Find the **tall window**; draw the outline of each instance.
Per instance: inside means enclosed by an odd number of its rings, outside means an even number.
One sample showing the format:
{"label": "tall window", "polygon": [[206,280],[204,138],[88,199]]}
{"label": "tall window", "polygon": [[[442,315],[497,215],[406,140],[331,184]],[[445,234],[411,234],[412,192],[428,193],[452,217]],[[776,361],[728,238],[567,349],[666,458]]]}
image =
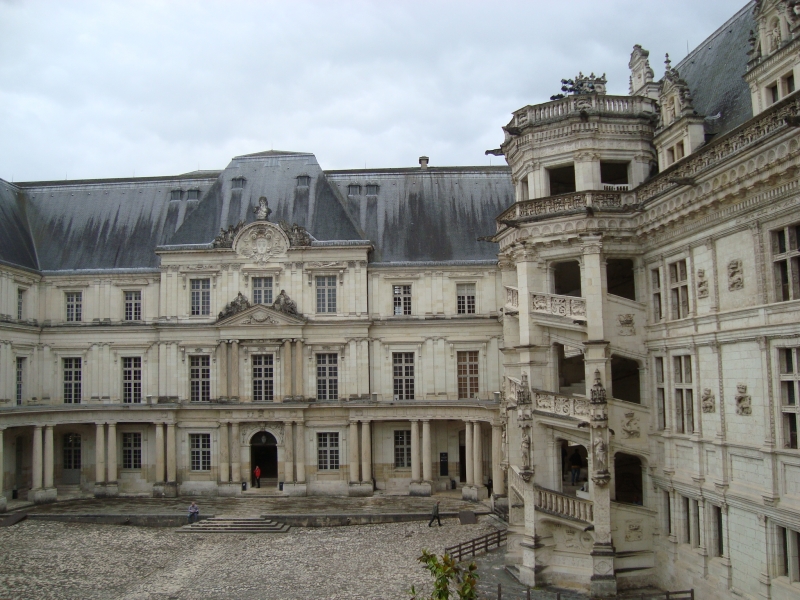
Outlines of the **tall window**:
{"label": "tall window", "polygon": [[[141,469],[142,461],[142,437],[140,432],[126,432],[122,434],[122,469]],[[108,443],[115,443],[111,439]]]}
{"label": "tall window", "polygon": [[336,313],[336,276],[316,276],[316,303],[317,313]]}
{"label": "tall window", "polygon": [[789,581],[794,582],[800,581],[800,533],[791,529],[778,526],[776,526],[778,558],[777,563],[778,575],[788,577]]}
{"label": "tall window", "polygon": [[689,497],[679,496],[681,499],[681,507],[683,519],[682,536],[681,542],[689,544],[691,541],[691,502]]}
{"label": "tall window", "polygon": [[679,319],[689,317],[689,311],[688,278],[686,260],[680,260],[669,265],[670,287],[671,311],[672,319]]}
{"label": "tall window", "polygon": [[338,399],[338,355],[334,353],[321,353],[316,354],[317,374],[317,400],[334,400]]}
{"label": "tall window", "polygon": [[141,321],[141,291],[125,291],[125,321]]}
{"label": "tall window", "polygon": [[17,320],[22,320],[24,312],[24,298],[25,290],[18,288],[17,291]]}
{"label": "tall window", "polygon": [[210,401],[210,356],[190,356],[190,391],[191,395],[190,400],[193,402],[206,401]]}
{"label": "tall window", "polygon": [[273,281],[272,277],[256,277],[252,279],[253,300],[254,304],[273,304]]}
{"label": "tall window", "polygon": [[673,377],[675,404],[676,420],[676,431],[679,433],[686,433],[690,434],[694,432],[693,415],[693,398],[692,379],[691,356],[675,356],[673,359]]}
{"label": "tall window", "polygon": [[16,404],[21,405],[22,403],[24,390],[23,389],[24,381],[25,357],[16,357]]}
{"label": "tall window", "polygon": [[715,556],[721,557],[725,556],[724,533],[723,512],[721,506],[711,505],[714,524],[714,543],[712,547]]}
{"label": "tall window", "polygon": [[651,270],[651,277],[653,305],[653,314],[654,320],[659,321],[663,318],[661,278],[660,270],[657,268]]}
{"label": "tall window", "polygon": [[210,315],[210,279],[191,279],[191,316]]}
{"label": "tall window", "polygon": [[673,526],[671,507],[671,495],[669,491],[664,491],[663,494],[664,500],[665,520],[666,530],[669,535],[674,535]]}
{"label": "tall window", "polygon": [[63,358],[63,381],[64,403],[73,404],[77,404],[81,402],[82,387],[81,358]]}
{"label": "tall window", "polygon": [[66,298],[66,322],[78,322],[82,321],[82,292],[68,292],[65,294]]}
{"label": "tall window", "polygon": [[395,468],[406,468],[411,467],[411,430],[394,430],[394,464]]}
{"label": "tall window", "polygon": [[779,350],[780,358],[781,409],[783,418],[784,448],[798,449],[798,427],[800,402],[798,403],[800,380],[800,375],[798,367],[798,359],[800,359],[800,348],[783,348]]}
{"label": "tall window", "polygon": [[202,433],[198,434],[189,434],[190,448],[191,471],[210,471],[211,467],[211,435],[207,433]]}
{"label": "tall window", "polygon": [[339,469],[339,434],[334,431],[329,433],[317,433],[318,460],[318,470],[322,471]]}
{"label": "tall window", "polygon": [[458,351],[457,356],[458,396],[463,399],[476,397],[479,391],[478,386],[479,381],[478,376],[478,351]]}
{"label": "tall window", "polygon": [[475,284],[469,283],[457,284],[457,314],[474,314],[476,311],[476,304],[475,299],[476,295],[475,290]]}
{"label": "tall window", "polygon": [[253,382],[253,402],[264,402],[273,401],[274,385],[274,371],[273,362],[274,358],[272,354],[264,355],[252,355]]}
{"label": "tall window", "polygon": [[664,361],[663,357],[655,357],[656,392],[657,422],[658,429],[661,430],[665,429],[666,425],[666,412],[664,368]]}
{"label": "tall window", "polygon": [[393,314],[397,316],[402,315],[411,315],[411,285],[395,285],[393,288],[393,302],[394,310]]}
{"label": "tall window", "polygon": [[68,470],[81,469],[81,436],[76,434],[67,434],[63,436],[63,468]]}
{"label": "tall window", "polygon": [[141,357],[122,357],[123,377],[123,403],[141,403],[142,399],[142,380]]}
{"label": "tall window", "polygon": [[415,395],[414,388],[414,352],[401,352],[399,353],[393,353],[393,380],[394,398],[397,400],[407,400],[414,399]]}
{"label": "tall window", "polygon": [[776,296],[776,301],[786,301],[800,298],[800,249],[797,244],[800,237],[800,225],[794,225],[772,232],[772,254]]}

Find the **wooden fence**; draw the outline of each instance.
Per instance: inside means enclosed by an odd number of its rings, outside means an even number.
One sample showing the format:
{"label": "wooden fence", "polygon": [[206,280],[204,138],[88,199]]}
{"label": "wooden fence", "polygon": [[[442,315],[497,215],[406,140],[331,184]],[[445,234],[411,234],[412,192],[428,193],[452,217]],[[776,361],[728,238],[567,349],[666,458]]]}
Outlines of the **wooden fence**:
{"label": "wooden fence", "polygon": [[476,538],[449,548],[445,548],[445,553],[458,562],[462,561],[465,557],[470,556],[474,557],[478,552],[487,552],[494,547],[498,547],[507,541],[507,532],[498,530],[480,537]]}

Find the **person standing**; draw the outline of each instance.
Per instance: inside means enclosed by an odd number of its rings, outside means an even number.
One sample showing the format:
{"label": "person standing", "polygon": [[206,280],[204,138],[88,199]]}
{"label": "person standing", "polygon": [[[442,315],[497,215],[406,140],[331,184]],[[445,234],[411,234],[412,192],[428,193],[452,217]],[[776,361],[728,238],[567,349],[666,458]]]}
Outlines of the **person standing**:
{"label": "person standing", "polygon": [[261,471],[260,466],[257,465],[254,470],[254,474],[256,486],[258,488],[260,488],[260,483]]}
{"label": "person standing", "polygon": [[188,510],[188,523],[191,524],[197,522],[199,519],[199,508],[195,501],[192,502]]}
{"label": "person standing", "polygon": [[432,516],[428,526],[431,527],[435,519],[438,523],[438,526],[442,526],[439,514],[439,509],[440,501],[437,501],[434,506],[432,512]]}

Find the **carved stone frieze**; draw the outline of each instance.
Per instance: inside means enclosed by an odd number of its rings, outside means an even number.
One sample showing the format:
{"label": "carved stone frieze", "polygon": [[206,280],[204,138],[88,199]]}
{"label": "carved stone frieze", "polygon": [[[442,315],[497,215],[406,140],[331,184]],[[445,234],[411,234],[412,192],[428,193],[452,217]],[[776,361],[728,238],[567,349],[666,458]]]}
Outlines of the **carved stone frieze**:
{"label": "carved stone frieze", "polygon": [[707,298],[709,295],[709,282],[706,276],[704,269],[697,269],[697,279],[696,283],[697,291],[697,298]]}
{"label": "carved stone frieze", "polygon": [[738,383],[737,386],[737,392],[734,398],[736,403],[736,413],[739,415],[748,416],[752,415],[752,401],[751,397],[747,392],[747,384]]}
{"label": "carved stone frieze", "polygon": [[741,259],[733,259],[728,264],[728,287],[729,291],[734,291],[743,289],[744,285],[743,274],[743,268]]}
{"label": "carved stone frieze", "polygon": [[704,388],[701,395],[701,405],[703,413],[715,413],[715,396],[712,392],[710,388]]}
{"label": "carved stone frieze", "polygon": [[619,326],[617,330],[618,335],[623,336],[630,336],[635,335],[634,320],[634,314],[619,314],[617,317]]}
{"label": "carved stone frieze", "polygon": [[266,222],[258,222],[256,226],[251,226],[244,231],[236,243],[236,249],[238,253],[247,259],[259,265],[264,265],[276,256],[285,255],[288,249],[288,242],[285,234],[274,224]]}
{"label": "carved stone frieze", "polygon": [[550,294],[531,292],[531,300],[530,309],[532,312],[550,314],[580,320],[586,320],[586,302],[583,298]]}
{"label": "carved stone frieze", "polygon": [[640,437],[640,424],[638,418],[634,412],[629,412],[624,415],[622,422],[622,437],[627,439]]}

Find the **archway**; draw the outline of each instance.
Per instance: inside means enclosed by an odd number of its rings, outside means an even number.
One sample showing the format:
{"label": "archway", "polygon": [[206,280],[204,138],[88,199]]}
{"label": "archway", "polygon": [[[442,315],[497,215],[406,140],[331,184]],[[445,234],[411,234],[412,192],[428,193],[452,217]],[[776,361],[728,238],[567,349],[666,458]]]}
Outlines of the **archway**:
{"label": "archway", "polygon": [[273,480],[277,481],[278,473],[278,463],[277,440],[272,434],[266,431],[259,431],[251,437],[250,444],[251,459],[250,464],[251,487],[255,485],[255,477],[252,473],[258,465],[261,470],[261,480]]}

